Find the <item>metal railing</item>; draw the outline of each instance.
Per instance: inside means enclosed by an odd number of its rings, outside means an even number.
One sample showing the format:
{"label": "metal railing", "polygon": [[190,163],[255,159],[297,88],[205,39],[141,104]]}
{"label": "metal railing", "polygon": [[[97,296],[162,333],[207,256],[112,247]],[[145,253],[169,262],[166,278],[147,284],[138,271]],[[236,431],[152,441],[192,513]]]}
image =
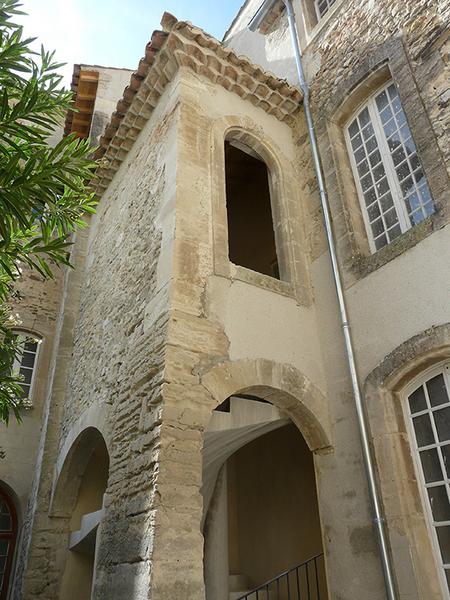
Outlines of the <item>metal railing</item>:
{"label": "metal railing", "polygon": [[253,590],[239,597],[238,600],[326,600],[327,596],[325,579],[324,554],[319,554],[269,580]]}

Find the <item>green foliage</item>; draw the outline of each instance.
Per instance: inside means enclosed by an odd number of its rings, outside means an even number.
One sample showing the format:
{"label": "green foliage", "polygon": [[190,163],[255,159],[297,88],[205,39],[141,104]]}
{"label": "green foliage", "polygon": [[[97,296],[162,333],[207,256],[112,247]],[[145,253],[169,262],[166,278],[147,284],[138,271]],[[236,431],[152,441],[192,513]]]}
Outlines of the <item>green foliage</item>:
{"label": "green foliage", "polygon": [[15,283],[20,277],[22,266],[34,270],[47,279],[52,277],[55,266],[70,265],[69,252],[71,234],[77,229],[84,226],[83,215],[94,212],[95,200],[88,184],[95,166],[90,157],[92,151],[87,140],[81,140],[72,135],[65,137],[54,148],[48,145],[48,138],[62,122],[72,103],[72,93],[62,88],[58,69],[62,66],[54,61],[54,53],[48,53],[42,48],[40,54],[31,51],[32,38],[24,39],[22,27],[13,22],[14,17],[22,14],[18,0],[0,0],[0,421],[8,422],[11,411],[19,421],[24,399],[19,376],[11,371],[18,350],[12,330],[14,323],[9,306]]}

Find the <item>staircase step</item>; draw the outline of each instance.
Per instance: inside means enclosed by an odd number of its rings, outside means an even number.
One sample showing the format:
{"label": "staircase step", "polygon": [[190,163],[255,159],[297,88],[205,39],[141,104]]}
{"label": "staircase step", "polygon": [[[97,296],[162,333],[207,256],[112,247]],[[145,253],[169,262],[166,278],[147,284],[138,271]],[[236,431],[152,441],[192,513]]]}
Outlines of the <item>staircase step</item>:
{"label": "staircase step", "polygon": [[237,600],[250,591],[251,590],[245,590],[241,591],[238,591],[230,592],[229,596],[229,600]]}
{"label": "staircase step", "polygon": [[[280,599],[275,589],[272,590],[270,590],[268,596],[265,590],[259,592],[259,599],[262,600],[276,600]],[[230,592],[229,596],[229,600],[237,600],[246,594],[247,594],[252,590],[243,590],[239,591]],[[253,593],[247,600],[256,600],[256,593]]]}
{"label": "staircase step", "polygon": [[229,574],[229,592],[236,592],[242,590],[250,589],[251,587],[248,576],[243,574]]}

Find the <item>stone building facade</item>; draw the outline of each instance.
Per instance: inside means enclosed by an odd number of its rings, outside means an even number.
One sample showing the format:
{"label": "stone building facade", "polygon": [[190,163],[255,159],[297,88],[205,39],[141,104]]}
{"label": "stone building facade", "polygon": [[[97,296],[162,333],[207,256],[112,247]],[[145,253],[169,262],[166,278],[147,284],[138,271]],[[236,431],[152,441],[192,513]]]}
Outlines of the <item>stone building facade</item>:
{"label": "stone building facade", "polygon": [[[100,140],[101,163],[94,182],[101,202],[89,228],[77,234],[71,258],[76,268],[50,283],[33,285],[25,276],[20,311],[26,317],[27,329],[43,339],[35,364],[38,400],[26,424],[36,448],[22,474],[15,465],[22,452],[8,429],[0,475],[5,511],[16,512],[15,553],[10,555],[10,600],[235,599],[275,578],[257,597],[310,600],[378,600],[386,598],[319,199],[283,4],[275,1],[257,33],[247,28],[261,1],[247,0],[220,43],[192,25],[165,14]],[[449,470],[450,458],[450,266],[448,27],[450,6],[442,0],[294,0],[316,129],[361,379],[398,600],[449,599],[450,535]]]}

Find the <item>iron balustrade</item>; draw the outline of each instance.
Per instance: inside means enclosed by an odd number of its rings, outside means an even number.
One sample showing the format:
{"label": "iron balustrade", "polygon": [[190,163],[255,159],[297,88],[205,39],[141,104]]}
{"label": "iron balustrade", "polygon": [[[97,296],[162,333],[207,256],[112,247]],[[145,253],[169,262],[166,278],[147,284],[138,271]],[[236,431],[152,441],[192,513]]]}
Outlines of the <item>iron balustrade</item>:
{"label": "iron balustrade", "polygon": [[247,593],[239,597],[238,600],[326,600],[327,596],[325,579],[324,554],[319,554],[284,572]]}

